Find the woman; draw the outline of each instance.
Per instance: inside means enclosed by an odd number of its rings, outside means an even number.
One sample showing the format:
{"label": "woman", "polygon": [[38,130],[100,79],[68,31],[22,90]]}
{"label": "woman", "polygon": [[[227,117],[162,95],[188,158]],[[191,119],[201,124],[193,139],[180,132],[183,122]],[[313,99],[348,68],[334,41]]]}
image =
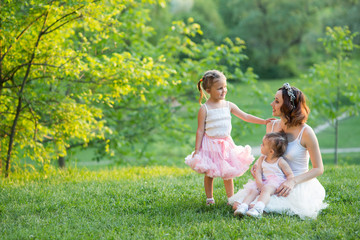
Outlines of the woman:
{"label": "woman", "polygon": [[[309,113],[309,109],[306,104],[305,95],[298,89],[286,83],[276,93],[275,98],[271,105],[273,109],[273,116],[281,118],[279,120],[275,120],[267,124],[266,132],[277,132],[284,131],[287,135],[289,141],[287,149],[284,155],[294,174],[294,177],[287,180],[278,187],[275,195],[272,196],[264,211],[269,212],[286,213],[290,215],[297,215],[301,218],[316,218],[319,212],[328,206],[323,202],[325,197],[325,190],[316,177],[321,175],[324,171],[322,159],[317,138],[312,128],[305,123]],[[246,195],[246,191],[243,189],[229,199],[230,204],[233,204],[233,208],[236,209]],[[311,159],[312,167],[309,171],[309,157]],[[252,171],[256,170],[253,166]]]}

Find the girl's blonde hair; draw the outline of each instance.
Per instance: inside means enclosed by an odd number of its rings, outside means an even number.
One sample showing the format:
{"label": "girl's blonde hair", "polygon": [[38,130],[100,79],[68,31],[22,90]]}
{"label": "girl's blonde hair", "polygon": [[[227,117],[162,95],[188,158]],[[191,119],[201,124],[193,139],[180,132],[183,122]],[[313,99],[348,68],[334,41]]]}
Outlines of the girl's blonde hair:
{"label": "girl's blonde hair", "polygon": [[221,72],[217,70],[209,70],[207,71],[206,71],[202,78],[201,78],[197,84],[198,89],[200,92],[199,104],[201,105],[202,99],[204,97],[207,99],[206,95],[204,94],[204,90],[210,89],[214,83],[215,83],[221,79],[226,79],[225,75]]}

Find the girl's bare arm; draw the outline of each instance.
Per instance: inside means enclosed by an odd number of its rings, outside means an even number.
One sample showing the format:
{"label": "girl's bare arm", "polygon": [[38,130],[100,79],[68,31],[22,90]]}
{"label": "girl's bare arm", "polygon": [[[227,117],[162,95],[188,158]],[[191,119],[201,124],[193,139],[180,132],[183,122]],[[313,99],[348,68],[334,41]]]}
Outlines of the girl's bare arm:
{"label": "girl's bare arm", "polygon": [[196,154],[199,152],[204,134],[205,132],[205,126],[206,110],[204,105],[202,105],[199,110],[198,115],[198,127],[196,133],[195,151],[194,154]]}

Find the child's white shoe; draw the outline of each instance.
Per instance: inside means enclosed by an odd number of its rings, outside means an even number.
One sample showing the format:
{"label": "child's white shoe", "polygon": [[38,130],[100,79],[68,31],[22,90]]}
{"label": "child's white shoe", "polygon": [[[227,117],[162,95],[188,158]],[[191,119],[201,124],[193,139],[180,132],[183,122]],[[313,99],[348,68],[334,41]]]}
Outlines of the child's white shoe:
{"label": "child's white shoe", "polygon": [[215,200],[212,198],[207,198],[206,203],[207,207],[208,206],[215,204]]}
{"label": "child's white shoe", "polygon": [[263,212],[262,210],[254,207],[255,208],[252,208],[246,212],[246,215],[253,217],[254,217],[258,218],[262,216]]}
{"label": "child's white shoe", "polygon": [[242,215],[240,216],[244,216],[248,210],[248,206],[247,206],[243,204],[242,204],[238,206],[234,213],[235,216]]}

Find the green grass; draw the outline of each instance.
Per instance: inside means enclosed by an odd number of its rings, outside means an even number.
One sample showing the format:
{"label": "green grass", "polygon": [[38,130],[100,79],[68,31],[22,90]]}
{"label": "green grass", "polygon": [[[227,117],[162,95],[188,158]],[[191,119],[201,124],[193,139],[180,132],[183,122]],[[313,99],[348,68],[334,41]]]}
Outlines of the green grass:
{"label": "green grass", "polygon": [[[355,117],[350,117],[339,122],[339,137],[338,148],[351,148],[360,147],[360,129],[359,124],[360,120],[360,116],[353,116]],[[319,143],[321,148],[334,148],[335,144],[335,127],[329,127],[319,134],[318,135]]]}
{"label": "green grass", "polygon": [[[149,168],[135,167],[96,171],[72,170],[51,172],[46,174],[14,175],[8,179],[0,179],[0,239],[244,239],[359,239],[360,194],[358,173],[360,169],[359,164],[344,167],[326,166],[324,175],[319,178],[327,192],[326,200],[330,205],[314,220],[302,220],[295,216],[268,214],[260,219],[245,218],[241,219],[233,217],[230,207],[226,205],[225,191],[221,179],[214,180],[214,194],[216,205],[208,208],[204,203],[203,176],[195,173],[188,168],[164,167],[153,167]],[[249,172],[234,181],[237,190],[249,177]]]}

